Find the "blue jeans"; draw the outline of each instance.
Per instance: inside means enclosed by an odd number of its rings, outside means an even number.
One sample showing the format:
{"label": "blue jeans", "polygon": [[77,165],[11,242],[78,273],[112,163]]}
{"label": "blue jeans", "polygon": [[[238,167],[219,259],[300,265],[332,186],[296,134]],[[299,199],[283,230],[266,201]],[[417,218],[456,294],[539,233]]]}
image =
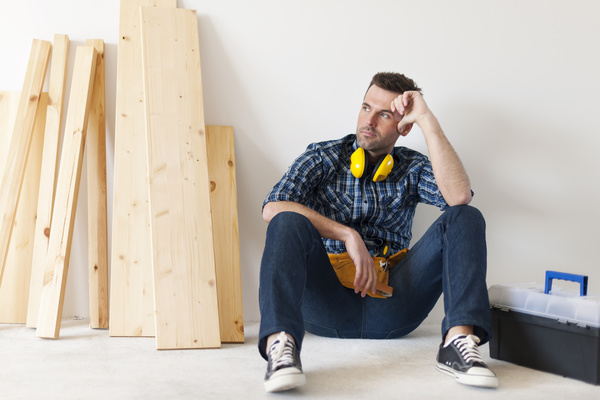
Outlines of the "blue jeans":
{"label": "blue jeans", "polygon": [[382,339],[403,337],[417,328],[427,316],[443,292],[445,316],[442,323],[442,339],[451,327],[462,325],[472,325],[482,344],[491,338],[491,318],[486,282],[487,255],[485,237],[485,222],[481,213],[470,205],[449,207],[432,225],[401,261],[391,269],[389,283],[394,289],[393,296],[385,299],[364,297],[341,285],[332,267],[318,231],[306,217],[292,212],[281,212],[269,222],[260,273],[259,303],[261,315],[259,337],[259,351],[264,358],[267,336],[283,330],[293,336],[300,350],[305,331],[325,337]]}

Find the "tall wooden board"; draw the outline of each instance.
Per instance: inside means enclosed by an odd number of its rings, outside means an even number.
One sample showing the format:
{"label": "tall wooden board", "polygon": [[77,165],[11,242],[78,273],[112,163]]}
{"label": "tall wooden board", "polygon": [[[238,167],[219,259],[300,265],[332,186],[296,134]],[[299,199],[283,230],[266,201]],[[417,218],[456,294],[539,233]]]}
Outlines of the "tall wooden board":
{"label": "tall wooden board", "polygon": [[107,239],[106,154],[105,91],[104,46],[103,40],[87,40],[86,45],[94,46],[97,52],[97,57],[92,102],[90,106],[86,141],[88,198],[88,239],[89,304],[90,328],[108,328],[108,254]]}
{"label": "tall wooden board", "polygon": [[[32,142],[26,168],[18,206],[15,218],[15,223],[9,247],[3,280],[0,286],[0,323],[25,323],[27,314],[29,287],[33,249],[33,237],[36,219],[36,208],[38,197],[43,142],[44,138],[44,127],[46,118],[45,109],[48,99],[47,93],[42,93],[38,106],[33,131]],[[13,129],[15,121],[17,107],[11,107],[9,103],[8,114],[3,113],[4,107],[0,106],[0,148],[0,157],[5,156]],[[0,103],[4,102],[18,104],[20,92],[8,92],[0,95]],[[5,166],[0,165],[0,176]],[[3,124],[1,120],[5,120],[8,124]]]}
{"label": "tall wooden board", "polygon": [[[14,263],[15,244],[14,237],[17,229],[14,229],[14,234],[10,242],[3,279],[0,283],[0,323],[19,323],[19,320],[21,312],[14,310],[14,304],[18,301],[19,295],[15,292],[22,287]],[[20,96],[20,92],[15,91],[0,92],[0,176],[3,176],[4,169],[14,127]],[[19,210],[17,210],[17,223],[18,217]]]}
{"label": "tall wooden board", "polygon": [[141,56],[140,21],[139,6],[167,7],[176,8],[176,0],[121,0],[120,9],[119,34],[117,69],[116,112],[114,168],[114,180],[110,291],[110,322],[109,331],[111,336],[155,336],[154,304],[151,261],[150,228],[148,202],[146,147]]}
{"label": "tall wooden board", "polygon": [[197,16],[195,10],[149,8],[141,7],[142,57],[146,116],[152,256],[156,318],[157,349],[209,348],[220,347],[220,335],[213,244],[205,128],[204,124]]}
{"label": "tall wooden board", "polygon": [[47,260],[44,272],[43,286],[37,325],[37,337],[58,339],[61,323],[62,313],[73,231],[76,210],[88,117],[89,107],[91,100],[97,53],[93,46],[79,46],[76,51],[65,131],[61,153],[59,172],[51,226]]}
{"label": "tall wooden board", "polygon": [[29,152],[37,108],[45,77],[51,44],[45,41],[34,39],[32,45],[28,65],[17,111],[14,129],[1,183],[0,201],[0,283],[1,283],[14,223],[19,197],[21,190]]}
{"label": "tall wooden board", "polygon": [[224,126],[207,126],[207,151],[211,192],[210,194],[213,224],[213,231],[219,311],[221,342],[239,343],[244,341],[243,305],[242,293],[240,259],[238,214],[233,127]]}
{"label": "tall wooden board", "polygon": [[3,176],[11,141],[14,128],[19,101],[21,96],[19,91],[0,91],[0,176]]}
{"label": "tall wooden board", "polygon": [[69,39],[67,35],[61,34],[55,34],[54,39],[50,69],[48,96],[48,105],[45,111],[46,117],[46,125],[44,138],[41,173],[37,206],[37,215],[34,232],[33,247],[26,325],[32,328],[36,327],[43,280],[43,275],[47,253],[57,173],[62,122],[62,115],[67,74]]}

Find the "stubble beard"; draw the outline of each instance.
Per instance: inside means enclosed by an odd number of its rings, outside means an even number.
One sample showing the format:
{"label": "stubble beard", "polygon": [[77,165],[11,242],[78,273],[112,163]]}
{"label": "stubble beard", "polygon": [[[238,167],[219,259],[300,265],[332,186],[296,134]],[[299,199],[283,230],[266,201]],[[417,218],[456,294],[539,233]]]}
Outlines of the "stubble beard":
{"label": "stubble beard", "polygon": [[[379,150],[380,144],[379,142],[380,134],[375,128],[369,127],[360,127],[357,131],[356,136],[357,134],[357,140],[358,146],[368,151],[375,151]],[[368,131],[375,134],[375,137],[367,139],[362,135],[361,131]]]}

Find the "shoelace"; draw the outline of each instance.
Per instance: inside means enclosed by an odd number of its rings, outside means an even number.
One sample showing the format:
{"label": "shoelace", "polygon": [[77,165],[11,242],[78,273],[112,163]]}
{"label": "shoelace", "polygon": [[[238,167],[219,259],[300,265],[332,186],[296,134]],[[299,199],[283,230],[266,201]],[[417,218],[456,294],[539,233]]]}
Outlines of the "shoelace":
{"label": "shoelace", "polygon": [[482,363],[484,362],[479,352],[478,347],[479,340],[476,336],[470,335],[465,336],[467,337],[459,338],[455,339],[456,346],[467,363],[481,362]]}
{"label": "shoelace", "polygon": [[282,331],[275,341],[271,346],[269,352],[269,356],[273,363],[273,368],[275,369],[284,364],[293,364],[294,360],[293,355],[293,345],[286,335]]}

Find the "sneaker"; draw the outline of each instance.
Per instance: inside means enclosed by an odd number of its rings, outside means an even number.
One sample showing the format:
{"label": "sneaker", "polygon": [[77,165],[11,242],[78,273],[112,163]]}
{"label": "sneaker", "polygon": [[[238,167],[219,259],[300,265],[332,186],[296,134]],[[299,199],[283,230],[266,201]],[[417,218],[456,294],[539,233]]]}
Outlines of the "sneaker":
{"label": "sneaker", "polygon": [[285,332],[281,332],[268,350],[268,366],[264,381],[265,389],[268,392],[282,391],[292,389],[305,384],[306,380],[304,375],[302,369],[299,353],[295,344],[286,336]]}
{"label": "sneaker", "polygon": [[487,366],[480,355],[478,347],[479,338],[473,335],[458,335],[451,340],[447,346],[441,345],[437,356],[437,366],[438,370],[444,373],[455,377],[458,382],[467,385],[494,388],[498,386],[498,380],[496,376]]}

